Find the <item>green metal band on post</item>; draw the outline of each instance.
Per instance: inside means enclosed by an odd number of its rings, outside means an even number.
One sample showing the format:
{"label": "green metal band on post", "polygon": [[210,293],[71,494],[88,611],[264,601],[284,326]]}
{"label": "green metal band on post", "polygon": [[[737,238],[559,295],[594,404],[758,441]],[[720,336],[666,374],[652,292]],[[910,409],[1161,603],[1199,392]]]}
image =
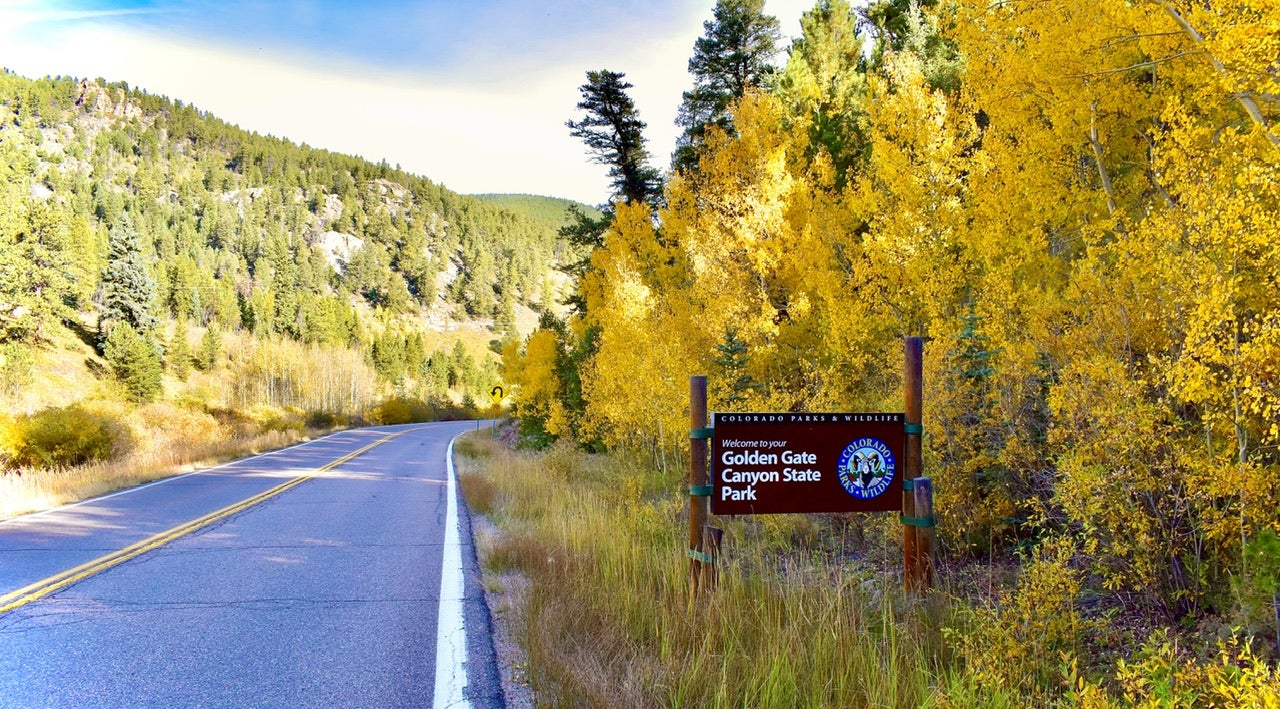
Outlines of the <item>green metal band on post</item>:
{"label": "green metal band on post", "polygon": [[904,479],[902,482],[902,489],[905,491],[914,491],[914,481],[910,479]]}
{"label": "green metal band on post", "polygon": [[689,496],[708,497],[712,494],[712,485],[689,485]]}
{"label": "green metal band on post", "polygon": [[932,527],[936,526],[934,517],[907,517],[900,514],[900,520],[903,525],[918,527]]}
{"label": "green metal band on post", "polygon": [[689,549],[688,552],[691,559],[704,563],[713,564],[717,562],[717,557],[694,549]]}
{"label": "green metal band on post", "polygon": [[705,428],[690,429],[690,440],[711,439],[713,434],[714,428],[710,427]]}
{"label": "green metal band on post", "polygon": [[906,423],[904,426],[904,431],[906,435],[923,435],[923,425],[916,423]]}

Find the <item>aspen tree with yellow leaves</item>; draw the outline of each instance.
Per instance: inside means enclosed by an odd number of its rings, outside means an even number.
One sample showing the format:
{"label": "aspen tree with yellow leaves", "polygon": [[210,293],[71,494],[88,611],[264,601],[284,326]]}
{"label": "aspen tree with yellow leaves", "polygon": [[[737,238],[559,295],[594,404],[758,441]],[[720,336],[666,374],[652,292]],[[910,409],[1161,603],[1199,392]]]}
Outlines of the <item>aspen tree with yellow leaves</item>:
{"label": "aspen tree with yellow leaves", "polygon": [[[1280,1],[1255,0],[1209,3],[1174,0],[1034,0],[878,3],[863,21],[893,21],[868,59],[851,4],[822,0],[805,16],[786,65],[766,88],[746,92],[732,107],[732,132],[708,126],[691,167],[668,180],[659,204],[620,205],[583,281],[583,326],[597,327],[599,347],[582,368],[583,418],[560,435],[589,435],[619,449],[678,448],[686,439],[686,385],[692,373],[738,379],[710,383],[711,410],[900,410],[902,337],[926,337],[925,458],[937,492],[938,532],[946,559],[1013,558],[1015,548],[1037,548],[1006,604],[973,610],[974,635],[959,650],[1026,645],[1032,613],[1008,630],[1009,614],[1037,607],[1040,593],[1075,614],[1080,593],[1183,625],[1243,622],[1260,637],[1280,637],[1280,610],[1258,608],[1276,596],[1274,538],[1280,525]],[[1014,663],[977,662],[994,674],[973,680],[977,697],[1000,686],[1027,700],[1067,689],[1078,699],[1103,690],[1077,675],[1076,655],[1038,659],[1033,679],[1001,677]],[[530,338],[522,358],[512,358],[522,408],[554,420],[543,340]],[[1149,680],[1169,653],[1153,634],[1142,665],[1119,666],[1115,680],[1127,688]],[[1197,674],[1207,698],[1233,682],[1207,671]],[[1060,623],[1055,647],[1068,655],[1082,638]],[[1220,655],[1244,667],[1253,650],[1222,646]],[[1259,669],[1252,677],[1273,687],[1275,677]]]}
{"label": "aspen tree with yellow leaves", "polygon": [[[751,645],[762,674],[734,678],[737,654],[683,640],[686,617],[627,636],[655,656],[711,658],[693,670],[640,670],[675,687],[670,703],[739,703],[744,695],[764,705],[1115,706],[1272,706],[1280,697],[1280,556],[1280,117],[1280,3],[1270,0],[1204,3],[1181,0],[884,0],[858,9],[843,0],[819,0],[804,18],[785,65],[768,86],[746,92],[730,107],[732,131],[708,126],[689,165],[666,182],[661,199],[618,205],[580,280],[582,313],[561,335],[536,334],[506,357],[521,413],[559,435],[655,456],[652,476],[631,469],[609,489],[628,499],[625,517],[591,529],[636,526],[618,566],[641,600],[611,615],[654,620],[651,598],[664,577],[629,566],[646,552],[670,561],[672,546],[644,547],[664,535],[685,491],[664,465],[687,442],[687,377],[707,373],[711,411],[901,411],[902,337],[925,337],[924,458],[936,492],[943,606],[906,604],[939,627],[923,659],[884,684],[908,690],[891,699],[868,699],[841,672],[862,662],[840,645],[821,686],[801,689],[812,674]],[[895,518],[768,519],[724,520],[733,598],[768,610],[777,594],[808,594],[865,622],[873,614],[843,580],[893,577],[900,538]],[[800,632],[802,613],[782,613],[768,635],[799,633],[798,647],[821,665],[826,635]],[[578,351],[581,414],[564,409],[563,361]],[[728,615],[708,620],[711,645],[751,633]],[[781,571],[745,551],[734,557],[737,543],[777,555]],[[893,650],[879,649],[868,667],[883,668]]]}

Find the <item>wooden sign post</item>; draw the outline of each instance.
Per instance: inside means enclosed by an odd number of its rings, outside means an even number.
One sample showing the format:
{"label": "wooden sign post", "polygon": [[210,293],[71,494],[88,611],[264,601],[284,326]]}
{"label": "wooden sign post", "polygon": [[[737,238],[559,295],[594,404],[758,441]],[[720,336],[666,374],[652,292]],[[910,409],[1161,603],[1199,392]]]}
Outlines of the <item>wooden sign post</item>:
{"label": "wooden sign post", "polygon": [[[710,491],[707,463],[707,442],[711,434],[707,426],[707,380],[705,376],[692,376],[690,380],[690,460],[689,499],[690,503],[689,524],[690,581],[692,593],[696,595],[702,584],[704,574],[714,562],[714,558],[708,551],[706,527],[708,500]],[[714,576],[709,576],[708,589],[714,582]],[[718,536],[715,540],[718,547]]]}
{"label": "wooden sign post", "polygon": [[902,506],[904,565],[904,582],[907,592],[919,591],[921,573],[919,547],[919,527],[914,523],[918,518],[914,485],[922,470],[922,384],[923,354],[922,339],[918,337],[907,337],[904,343],[904,405],[906,417],[904,428],[906,442],[904,479],[912,481],[911,486],[904,486]]}
{"label": "wooden sign post", "polygon": [[[898,511],[903,525],[904,581],[908,592],[917,593],[931,587],[933,563],[932,481],[922,476],[922,339],[912,336],[905,339],[904,413],[875,413],[728,412],[716,414],[713,428],[707,428],[706,376],[690,378],[690,419],[689,534],[690,580],[693,593],[715,587],[715,563],[720,547],[719,531],[707,526],[708,508],[716,515]],[[707,462],[708,440],[712,440],[710,475]]]}

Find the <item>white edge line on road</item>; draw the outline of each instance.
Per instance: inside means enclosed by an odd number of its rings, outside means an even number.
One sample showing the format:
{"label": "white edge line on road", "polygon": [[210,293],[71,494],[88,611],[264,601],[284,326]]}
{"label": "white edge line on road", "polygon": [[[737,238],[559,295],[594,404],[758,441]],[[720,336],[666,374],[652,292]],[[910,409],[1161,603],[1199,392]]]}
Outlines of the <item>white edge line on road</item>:
{"label": "white edge line on road", "polygon": [[134,487],[128,488],[104,495],[39,511],[0,520],[0,526],[24,520],[28,520],[69,509],[98,502],[178,480],[191,476],[205,474],[255,458],[275,456],[299,448],[322,442],[329,438],[348,431],[361,429],[349,429],[342,431],[334,432],[313,440],[303,442],[257,455],[244,457],[221,464],[157,480]]}
{"label": "white edge line on road", "polygon": [[464,585],[458,513],[456,499],[456,474],[453,463],[453,444],[462,433],[450,440],[446,454],[446,515],[442,559],[442,576],[439,600],[433,708],[471,707],[463,692],[467,682],[465,663],[467,656],[466,630],[463,613]]}

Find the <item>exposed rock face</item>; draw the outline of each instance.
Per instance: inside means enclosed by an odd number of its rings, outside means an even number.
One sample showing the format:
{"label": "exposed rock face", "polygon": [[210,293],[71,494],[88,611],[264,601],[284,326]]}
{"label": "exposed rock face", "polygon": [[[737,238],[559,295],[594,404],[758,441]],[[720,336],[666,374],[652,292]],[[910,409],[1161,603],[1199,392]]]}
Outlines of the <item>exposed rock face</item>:
{"label": "exposed rock face", "polygon": [[316,241],[315,246],[321,249],[334,270],[340,273],[344,270],[351,257],[363,247],[363,240],[353,235],[330,230],[322,233]]}

